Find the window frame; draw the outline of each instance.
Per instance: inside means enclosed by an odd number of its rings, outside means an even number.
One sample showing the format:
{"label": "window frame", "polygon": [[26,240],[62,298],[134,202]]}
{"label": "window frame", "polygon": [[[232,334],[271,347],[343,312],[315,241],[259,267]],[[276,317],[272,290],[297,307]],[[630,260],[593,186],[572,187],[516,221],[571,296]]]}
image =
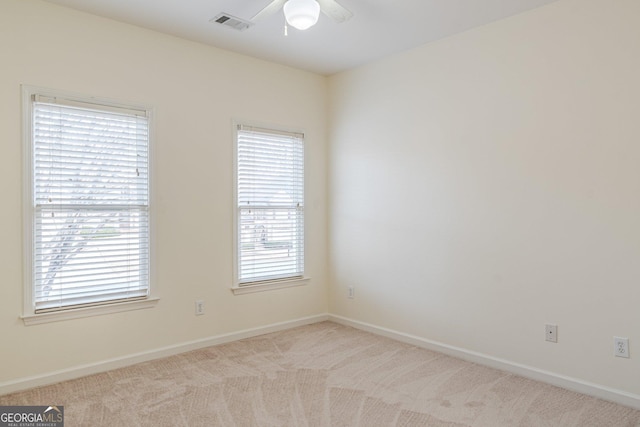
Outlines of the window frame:
{"label": "window frame", "polygon": [[[287,277],[245,282],[240,282],[239,225],[240,208],[238,198],[238,172],[239,162],[238,155],[239,131],[240,127],[256,128],[276,133],[299,134],[303,135],[302,142],[306,145],[306,134],[302,130],[243,120],[232,120],[233,146],[233,207],[233,225],[232,229],[233,239],[233,282],[231,289],[234,295],[238,295],[300,286],[309,284],[311,279],[307,274],[307,218],[306,212],[303,218],[302,276]],[[303,210],[306,203],[306,185],[307,177],[306,154],[307,150],[303,149]]]}
{"label": "window frame", "polygon": [[[23,308],[21,318],[25,325],[31,325],[58,321],[154,307],[159,300],[154,280],[154,247],[153,243],[154,227],[152,210],[153,202],[152,192],[153,172],[153,154],[152,143],[154,139],[153,108],[149,106],[137,105],[57,90],[26,85],[21,85],[22,99],[23,190],[23,297]],[[71,306],[55,311],[36,313],[34,297],[35,288],[35,265],[34,252],[36,235],[35,230],[36,222],[34,200],[35,183],[33,176],[35,168],[33,133],[34,120],[32,103],[35,96],[54,98],[61,98],[71,103],[79,103],[85,106],[93,104],[104,110],[108,109],[146,111],[149,123],[148,130],[149,135],[148,152],[148,217],[149,263],[148,296],[130,300],[106,301],[86,306]]]}

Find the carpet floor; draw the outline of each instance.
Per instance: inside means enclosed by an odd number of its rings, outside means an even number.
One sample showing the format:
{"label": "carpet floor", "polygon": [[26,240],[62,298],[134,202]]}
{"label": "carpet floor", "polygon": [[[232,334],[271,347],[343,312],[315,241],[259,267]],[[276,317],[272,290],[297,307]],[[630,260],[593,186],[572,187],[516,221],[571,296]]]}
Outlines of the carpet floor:
{"label": "carpet floor", "polygon": [[440,427],[487,426],[635,427],[640,426],[640,411],[472,363],[330,322],[324,322],[203,349],[0,397],[0,405],[64,405],[66,427],[85,426],[428,426]]}

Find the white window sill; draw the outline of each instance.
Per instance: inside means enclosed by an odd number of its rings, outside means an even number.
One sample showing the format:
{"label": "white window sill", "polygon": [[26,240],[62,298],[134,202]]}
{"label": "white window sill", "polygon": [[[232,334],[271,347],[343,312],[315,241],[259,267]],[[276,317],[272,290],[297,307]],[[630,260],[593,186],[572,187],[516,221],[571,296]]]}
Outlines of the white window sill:
{"label": "white window sill", "polygon": [[247,284],[239,286],[235,286],[230,289],[234,295],[240,295],[252,293],[287,288],[306,285],[308,284],[311,278],[309,277],[297,277],[299,278],[277,280],[261,282],[257,282],[254,284]]}
{"label": "white window sill", "polygon": [[143,300],[131,301],[100,305],[96,306],[79,308],[36,314],[32,314],[21,316],[26,326],[87,317],[149,308],[155,307],[160,298],[148,298]]}

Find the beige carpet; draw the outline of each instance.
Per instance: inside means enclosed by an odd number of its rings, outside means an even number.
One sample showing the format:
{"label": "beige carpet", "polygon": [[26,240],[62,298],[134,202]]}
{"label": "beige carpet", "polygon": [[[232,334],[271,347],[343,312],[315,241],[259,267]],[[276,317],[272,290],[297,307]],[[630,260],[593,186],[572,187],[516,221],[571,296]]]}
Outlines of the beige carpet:
{"label": "beige carpet", "polygon": [[640,426],[640,411],[523,378],[329,322],[325,322],[196,351],[66,382],[0,397],[0,405],[65,405],[65,426],[418,426],[581,426]]}

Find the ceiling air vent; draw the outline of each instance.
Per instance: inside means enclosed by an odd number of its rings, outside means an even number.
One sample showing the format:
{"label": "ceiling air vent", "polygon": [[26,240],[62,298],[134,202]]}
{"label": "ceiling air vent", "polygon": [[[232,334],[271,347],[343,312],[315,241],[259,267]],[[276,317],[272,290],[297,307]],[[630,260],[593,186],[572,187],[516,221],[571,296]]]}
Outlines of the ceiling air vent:
{"label": "ceiling air vent", "polygon": [[227,13],[220,13],[220,14],[211,19],[209,22],[219,24],[235,29],[239,31],[243,31],[252,26],[253,23],[231,15]]}

